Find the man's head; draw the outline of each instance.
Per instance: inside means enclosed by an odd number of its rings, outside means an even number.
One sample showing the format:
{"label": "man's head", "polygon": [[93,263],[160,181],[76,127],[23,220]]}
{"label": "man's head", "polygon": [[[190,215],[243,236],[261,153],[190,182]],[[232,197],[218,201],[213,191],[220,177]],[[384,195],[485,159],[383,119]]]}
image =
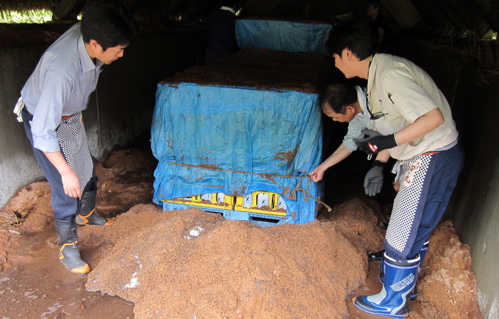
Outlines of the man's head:
{"label": "man's head", "polygon": [[374,20],[378,16],[380,8],[380,2],[377,0],[368,0],[366,8],[367,8],[367,14],[370,18]]}
{"label": "man's head", "polygon": [[349,63],[351,59],[359,61],[364,61],[376,52],[376,42],[368,25],[365,21],[354,21],[347,23],[333,26],[325,45],[327,51],[335,60],[335,66],[348,78],[359,76],[356,66]]}
{"label": "man's head", "polygon": [[125,7],[118,3],[113,1],[98,1],[88,8],[84,13],[81,24],[81,30],[84,42],[87,46],[91,48],[92,52],[89,52],[92,58],[98,58],[102,63],[108,64],[123,56],[123,51],[137,31],[137,25],[132,15]]}
{"label": "man's head", "polygon": [[359,106],[356,89],[352,86],[347,86],[340,83],[335,83],[328,86],[321,96],[320,104],[325,115],[338,122],[350,122],[358,112],[358,106]]}

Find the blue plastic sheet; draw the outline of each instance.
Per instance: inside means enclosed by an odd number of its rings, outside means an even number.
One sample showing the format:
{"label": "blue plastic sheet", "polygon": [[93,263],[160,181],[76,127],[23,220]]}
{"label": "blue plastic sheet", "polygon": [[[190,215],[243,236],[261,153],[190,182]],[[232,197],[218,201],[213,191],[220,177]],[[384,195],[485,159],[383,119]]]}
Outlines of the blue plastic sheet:
{"label": "blue plastic sheet", "polygon": [[322,142],[321,117],[317,94],[289,91],[270,91],[247,88],[216,86],[200,86],[193,83],[181,83],[174,86],[158,84],[151,134],[152,152],[159,162],[155,171],[154,202],[159,203],[164,200],[208,193],[222,193],[233,196],[240,196],[259,191],[274,192],[285,196],[288,211],[293,223],[304,223],[314,219],[318,208],[315,200],[321,197],[320,185],[311,181],[306,175],[321,162]]}
{"label": "blue plastic sheet", "polygon": [[324,45],[329,35],[332,25],[328,24],[314,24],[295,22],[265,20],[241,19],[236,21],[236,37],[238,44],[241,48],[256,49],[269,49],[290,52],[308,52],[326,56],[327,54]]}

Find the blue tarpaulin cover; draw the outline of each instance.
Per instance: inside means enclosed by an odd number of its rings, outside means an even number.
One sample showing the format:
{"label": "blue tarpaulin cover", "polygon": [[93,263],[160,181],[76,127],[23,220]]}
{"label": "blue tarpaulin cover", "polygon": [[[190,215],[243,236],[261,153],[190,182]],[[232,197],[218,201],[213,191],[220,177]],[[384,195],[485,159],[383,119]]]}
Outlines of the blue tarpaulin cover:
{"label": "blue tarpaulin cover", "polygon": [[317,24],[297,22],[266,20],[242,19],[236,20],[236,37],[238,44],[241,48],[258,49],[269,49],[290,52],[308,52],[327,56],[324,46],[333,25],[328,24]]}
{"label": "blue tarpaulin cover", "polygon": [[321,190],[319,184],[312,182],[306,175],[321,162],[322,144],[321,111],[317,104],[318,94],[284,90],[265,90],[243,87],[198,85],[194,83],[179,83],[174,85],[159,83],[157,89],[151,134],[152,152],[159,162],[155,171],[154,202],[208,193],[224,193],[228,195],[239,196],[259,191],[272,192],[285,195],[287,210],[296,223],[309,222],[315,217]]}

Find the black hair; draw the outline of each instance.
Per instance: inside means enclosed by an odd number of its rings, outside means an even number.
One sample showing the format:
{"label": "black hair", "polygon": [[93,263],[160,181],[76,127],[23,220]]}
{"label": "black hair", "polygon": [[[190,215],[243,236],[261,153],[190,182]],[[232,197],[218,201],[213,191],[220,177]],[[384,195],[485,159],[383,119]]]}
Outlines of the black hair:
{"label": "black hair", "polygon": [[324,108],[325,104],[327,103],[335,113],[346,114],[346,107],[354,104],[358,101],[357,94],[355,87],[350,85],[346,85],[342,83],[334,83],[329,85],[321,95],[320,102],[321,107]]}
{"label": "black hair", "polygon": [[363,20],[356,20],[343,24],[333,25],[328,38],[325,44],[325,47],[329,55],[337,54],[341,56],[342,51],[347,48],[347,49],[351,50],[354,55],[361,60],[363,60],[373,55],[376,51],[376,43],[369,25]]}
{"label": "black hair", "polygon": [[127,45],[130,41],[137,31],[137,25],[131,13],[121,4],[117,2],[104,0],[106,1],[97,1],[86,10],[83,16],[81,24],[81,30],[84,42],[89,43],[91,39],[97,41],[101,46],[104,51],[111,47],[119,45]]}

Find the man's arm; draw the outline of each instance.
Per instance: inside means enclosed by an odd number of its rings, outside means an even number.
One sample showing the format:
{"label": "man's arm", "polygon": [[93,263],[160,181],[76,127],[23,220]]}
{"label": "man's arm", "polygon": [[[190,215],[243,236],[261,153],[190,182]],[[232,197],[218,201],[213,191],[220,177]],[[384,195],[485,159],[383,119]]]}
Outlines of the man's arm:
{"label": "man's arm", "polygon": [[415,120],[415,121],[396,133],[395,134],[395,138],[398,144],[408,143],[422,137],[438,127],[444,123],[444,119],[443,115],[440,110],[441,109],[436,108],[426,113]]}
{"label": "man's arm", "polygon": [[390,153],[386,150],[382,150],[384,151],[379,152],[376,157],[376,160],[386,163],[387,163],[390,158]]}
{"label": "man's arm", "polygon": [[59,172],[61,176],[64,189],[66,195],[72,197],[77,198],[81,198],[81,190],[80,183],[79,179],[77,175],[72,169],[67,162],[60,151],[56,152],[43,152],[49,160]]}
{"label": "man's arm", "polygon": [[344,144],[341,144],[333,153],[333,154],[311,172],[309,174],[310,178],[315,182],[322,180],[325,172],[330,167],[335,165],[343,160],[352,153],[346,148]]}
{"label": "man's arm", "polygon": [[408,143],[424,136],[444,123],[444,118],[439,108],[436,108],[426,113],[419,117],[413,122],[394,134],[386,135],[382,135],[357,139],[355,141],[358,148],[363,151],[369,153],[377,153],[383,150],[392,148],[402,144]]}

